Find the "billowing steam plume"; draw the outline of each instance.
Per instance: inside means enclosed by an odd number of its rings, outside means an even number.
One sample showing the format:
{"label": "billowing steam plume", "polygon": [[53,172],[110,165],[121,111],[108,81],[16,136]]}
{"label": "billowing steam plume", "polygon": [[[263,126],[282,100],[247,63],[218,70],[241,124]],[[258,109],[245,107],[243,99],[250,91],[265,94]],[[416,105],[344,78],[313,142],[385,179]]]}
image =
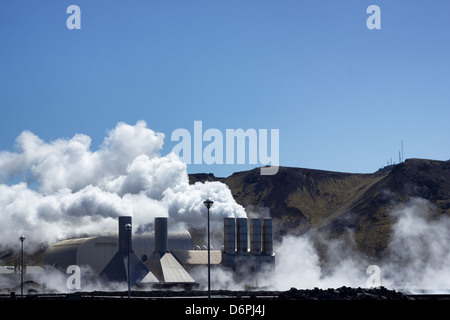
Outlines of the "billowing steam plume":
{"label": "billowing steam plume", "polygon": [[426,199],[418,198],[411,198],[408,202],[395,204],[389,212],[392,220],[391,239],[387,247],[385,256],[378,260],[370,259],[358,251],[353,239],[351,230],[349,230],[350,237],[346,241],[335,239],[319,239],[325,248],[321,255],[314,244],[318,239],[306,236],[299,237],[287,236],[274,248],[277,255],[275,272],[269,277],[261,276],[258,283],[282,290],[286,290],[291,287],[304,288],[334,288],[342,286],[359,287],[369,287],[373,286],[369,279],[375,274],[367,267],[376,265],[379,272],[377,285],[409,293],[450,293],[450,216],[436,214],[436,207]]}
{"label": "billowing steam plume", "polygon": [[17,239],[23,233],[27,239],[27,249],[32,250],[33,246],[42,243],[52,243],[60,239],[85,234],[101,234],[110,231],[115,233],[117,226],[117,217],[121,215],[133,215],[133,230],[137,232],[146,230],[156,216],[169,216],[173,225],[182,221],[196,227],[204,226],[206,211],[202,202],[209,197],[215,200],[214,208],[211,212],[211,220],[219,220],[227,216],[246,217],[245,210],[235,202],[227,185],[217,182],[198,183],[189,186],[186,164],[180,161],[177,156],[171,153],[164,156],[160,154],[163,144],[164,134],[155,132],[148,128],[144,121],[139,121],[134,126],[119,122],[116,127],[108,133],[99,149],[95,151],[90,150],[91,138],[83,134],[76,134],[72,139],[60,139],[50,142],[45,142],[29,131],[23,131],[16,140],[16,152],[0,152],[0,214],[2,230],[0,234],[0,247],[17,246]]}

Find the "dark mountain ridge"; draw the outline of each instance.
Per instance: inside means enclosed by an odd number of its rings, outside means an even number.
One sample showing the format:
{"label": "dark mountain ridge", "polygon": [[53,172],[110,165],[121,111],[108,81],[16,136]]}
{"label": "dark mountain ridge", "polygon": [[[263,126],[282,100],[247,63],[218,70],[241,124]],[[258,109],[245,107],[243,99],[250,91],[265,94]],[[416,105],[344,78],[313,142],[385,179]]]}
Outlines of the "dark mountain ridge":
{"label": "dark mountain ridge", "polygon": [[288,234],[300,235],[308,233],[320,233],[333,238],[341,238],[346,236],[350,229],[359,250],[368,256],[379,258],[383,256],[391,235],[392,216],[390,212],[398,203],[405,203],[414,196],[428,200],[434,208],[433,215],[450,215],[450,161],[445,161],[422,159],[408,159],[402,163],[367,174],[347,173],[310,169],[287,167],[281,167],[275,176],[261,176],[259,168],[248,171],[238,172],[226,178],[216,178],[211,174],[190,174],[190,182],[203,181],[221,181],[229,187],[236,201],[250,211],[256,212],[269,210],[276,227],[275,235],[279,237]]}

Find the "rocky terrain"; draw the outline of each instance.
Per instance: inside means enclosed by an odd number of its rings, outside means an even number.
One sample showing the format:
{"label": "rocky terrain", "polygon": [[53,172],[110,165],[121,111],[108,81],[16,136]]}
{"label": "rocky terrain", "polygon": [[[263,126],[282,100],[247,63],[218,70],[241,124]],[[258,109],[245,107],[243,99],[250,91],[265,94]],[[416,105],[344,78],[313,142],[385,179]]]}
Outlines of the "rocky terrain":
{"label": "rocky terrain", "polygon": [[[406,295],[400,292],[393,290],[389,290],[383,287],[377,288],[352,288],[343,286],[339,288],[319,289],[320,288],[308,289],[302,289],[292,288],[286,291],[246,290],[247,291],[224,290],[211,290],[211,296],[215,299],[252,300],[413,300],[422,299],[422,296]],[[65,293],[39,293],[39,285],[36,283],[27,283],[28,287],[33,286],[33,291],[25,294],[24,298],[30,300],[62,300],[66,299],[73,300],[86,300],[123,299],[128,298],[128,291],[100,291]],[[207,291],[197,290],[161,290],[139,291],[131,290],[131,297],[140,299],[177,298],[195,298],[204,299],[208,295]],[[17,294],[2,294],[0,298],[7,299],[12,299],[19,298]]]}

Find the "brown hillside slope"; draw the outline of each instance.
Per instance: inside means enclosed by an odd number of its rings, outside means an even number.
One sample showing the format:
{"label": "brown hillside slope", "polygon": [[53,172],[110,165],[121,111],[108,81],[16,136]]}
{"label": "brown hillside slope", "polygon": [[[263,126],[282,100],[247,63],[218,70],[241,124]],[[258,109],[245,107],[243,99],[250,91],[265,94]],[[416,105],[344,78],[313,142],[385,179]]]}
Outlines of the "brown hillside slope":
{"label": "brown hillside slope", "polygon": [[[417,159],[409,159],[404,162],[395,166],[387,176],[372,187],[355,204],[348,215],[354,218],[355,239],[362,251],[372,256],[381,256],[388,243],[390,234],[392,218],[390,212],[398,204],[405,203],[413,197],[419,197],[428,200],[435,209],[433,215],[450,215],[450,162],[433,160]],[[338,230],[335,223],[330,225],[330,229]]]}
{"label": "brown hillside slope", "polygon": [[[450,162],[420,159],[409,159],[388,170],[379,171],[371,174],[354,174],[299,168],[281,167],[275,176],[261,176],[259,169],[235,173],[229,177],[219,179],[228,185],[236,201],[245,207],[257,211],[261,208],[268,208],[276,226],[276,235],[293,234],[299,235],[308,232],[319,232],[335,238],[346,236],[351,231],[360,250],[369,256],[381,257],[389,241],[392,220],[389,212],[396,204],[408,201],[412,197],[420,197],[428,200],[437,207],[436,214],[450,214]],[[206,178],[199,175],[191,175],[192,182]],[[212,175],[206,175],[209,181],[214,180]]]}

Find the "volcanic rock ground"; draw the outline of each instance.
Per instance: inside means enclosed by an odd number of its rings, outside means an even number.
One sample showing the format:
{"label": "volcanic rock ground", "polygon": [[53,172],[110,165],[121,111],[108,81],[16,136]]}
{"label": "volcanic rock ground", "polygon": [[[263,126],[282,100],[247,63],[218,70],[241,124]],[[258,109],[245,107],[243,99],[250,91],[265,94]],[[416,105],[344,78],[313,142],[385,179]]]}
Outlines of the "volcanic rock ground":
{"label": "volcanic rock ground", "polygon": [[[224,300],[331,300],[424,300],[431,299],[450,300],[450,295],[443,295],[406,294],[395,290],[391,290],[384,287],[374,288],[355,288],[343,286],[344,287],[323,289],[318,288],[310,289],[300,289],[294,288],[284,291],[256,290],[244,290],[240,291],[232,290],[211,290],[211,296],[215,299]],[[111,300],[124,299],[128,298],[128,291],[99,291],[64,293],[39,293],[39,285],[34,283],[33,290],[24,293],[24,299],[29,300]],[[131,290],[131,298],[136,299],[185,299],[190,298],[199,299],[207,297],[208,292],[201,290],[189,290],[179,289],[175,290],[157,289],[158,290],[141,291]],[[18,289],[16,292],[0,295],[0,300],[20,298],[20,292]]]}

